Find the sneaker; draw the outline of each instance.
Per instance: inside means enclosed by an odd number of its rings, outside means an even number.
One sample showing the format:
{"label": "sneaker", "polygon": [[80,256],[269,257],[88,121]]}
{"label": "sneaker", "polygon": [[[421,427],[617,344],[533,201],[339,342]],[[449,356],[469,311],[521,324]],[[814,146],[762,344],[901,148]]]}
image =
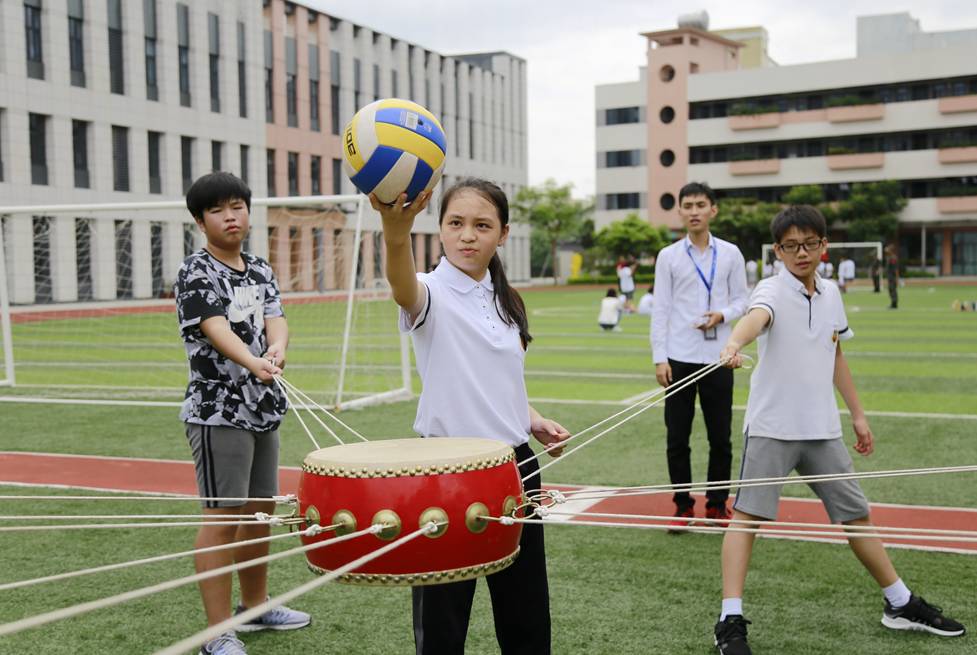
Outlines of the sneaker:
{"label": "sneaker", "polygon": [[725,620],[717,622],[714,630],[715,636],[715,646],[721,655],[753,655],[747,641],[747,625],[752,624],[741,615],[728,615]]}
{"label": "sneaker", "polygon": [[680,534],[686,531],[686,530],[680,528],[686,528],[695,524],[691,521],[682,519],[691,519],[695,516],[693,507],[686,508],[677,508],[674,515],[676,519],[669,522],[667,532],[673,534]]}
{"label": "sneaker", "polygon": [[886,627],[897,630],[924,631],[941,636],[950,637],[960,636],[966,633],[965,627],[957,621],[943,615],[942,609],[930,604],[921,597],[913,594],[909,602],[902,608],[894,609],[886,599],[882,623]]}
{"label": "sneaker", "polygon": [[227,632],[203,645],[199,651],[199,655],[247,655],[243,642],[237,639],[234,632]]}
{"label": "sneaker", "polygon": [[[733,517],[725,504],[718,507],[711,506],[706,508],[706,513],[705,517],[708,519],[723,521],[728,521]],[[724,527],[728,525],[728,523],[709,523],[708,527]]]}
{"label": "sneaker", "polygon": [[[274,608],[236,628],[236,632],[253,632],[267,630],[296,630],[307,626],[312,622],[309,614],[282,606]],[[234,614],[239,614],[247,610],[244,606],[239,605]]]}

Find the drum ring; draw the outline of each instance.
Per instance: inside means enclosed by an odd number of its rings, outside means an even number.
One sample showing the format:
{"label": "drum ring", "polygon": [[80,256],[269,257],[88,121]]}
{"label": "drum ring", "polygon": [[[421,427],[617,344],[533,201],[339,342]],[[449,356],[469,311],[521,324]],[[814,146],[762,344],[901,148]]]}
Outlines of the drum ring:
{"label": "drum ring", "polygon": [[489,522],[484,518],[489,516],[489,511],[487,506],[483,503],[479,502],[475,502],[468,507],[465,514],[465,520],[466,526],[470,532],[477,534],[486,530]]}
{"label": "drum ring", "polygon": [[448,528],[448,516],[444,509],[437,507],[429,507],[421,513],[418,523],[420,527],[432,522],[439,524],[437,530],[433,532],[424,534],[427,537],[433,539],[442,536]]}
{"label": "drum ring", "polygon": [[321,517],[319,512],[314,505],[309,505],[306,510],[305,515],[305,523],[307,528],[315,525],[319,525]]}
{"label": "drum ring", "polygon": [[377,535],[378,538],[385,541],[389,541],[394,539],[401,533],[402,525],[401,519],[393,510],[385,509],[377,512],[373,517],[371,525],[385,524],[385,526]]}
{"label": "drum ring", "polygon": [[343,509],[338,511],[332,516],[331,525],[339,525],[334,529],[336,536],[342,536],[357,531],[357,522],[355,516],[348,510]]}
{"label": "drum ring", "polygon": [[513,516],[516,509],[518,505],[517,499],[512,496],[506,496],[506,497],[503,503],[502,516]]}

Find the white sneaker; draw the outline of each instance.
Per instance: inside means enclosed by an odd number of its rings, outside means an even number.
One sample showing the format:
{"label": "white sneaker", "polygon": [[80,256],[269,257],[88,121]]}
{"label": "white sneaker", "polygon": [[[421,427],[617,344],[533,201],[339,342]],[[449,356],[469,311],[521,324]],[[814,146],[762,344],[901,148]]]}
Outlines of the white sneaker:
{"label": "white sneaker", "polygon": [[247,655],[243,642],[237,639],[234,632],[227,632],[205,644],[199,651],[199,655]]}
{"label": "white sneaker", "polygon": [[[274,608],[236,628],[236,632],[253,632],[267,630],[296,630],[307,626],[312,622],[309,614],[282,606]],[[246,611],[245,607],[239,605],[235,611],[236,615]]]}

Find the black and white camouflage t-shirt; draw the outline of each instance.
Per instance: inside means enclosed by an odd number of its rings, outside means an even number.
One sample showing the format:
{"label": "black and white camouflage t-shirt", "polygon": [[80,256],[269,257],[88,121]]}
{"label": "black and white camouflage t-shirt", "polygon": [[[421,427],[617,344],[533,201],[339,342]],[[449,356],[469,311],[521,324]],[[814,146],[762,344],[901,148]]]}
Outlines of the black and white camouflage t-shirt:
{"label": "black and white camouflage t-shirt", "polygon": [[201,322],[211,317],[225,316],[234,332],[255,356],[263,356],[268,346],[265,330],[265,318],[284,316],[279,289],[270,265],[260,258],[242,252],[245,269],[241,271],[230,268],[203,249],[186,258],[178,273],[175,288],[178,318],[189,364],[189,383],[180,416],[185,423],[233,427],[254,431],[265,431],[277,428],[287,408],[286,399],[277,385],[265,385],[246,369],[225,357],[214,348],[200,329]]}

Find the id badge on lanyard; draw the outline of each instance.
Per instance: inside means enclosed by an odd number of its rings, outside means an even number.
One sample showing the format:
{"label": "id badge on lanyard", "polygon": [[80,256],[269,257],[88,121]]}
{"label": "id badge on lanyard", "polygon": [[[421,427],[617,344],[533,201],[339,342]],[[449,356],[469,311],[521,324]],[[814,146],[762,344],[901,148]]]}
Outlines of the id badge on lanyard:
{"label": "id badge on lanyard", "polygon": [[[713,287],[715,276],[717,260],[717,253],[718,249],[714,242],[713,246],[711,267],[709,280],[707,280],[701,269],[698,266],[691,253],[691,249],[687,249],[686,251],[697,273],[707,290],[707,312],[711,312],[711,291]],[[706,341],[713,341],[718,338],[717,329],[714,325],[713,327],[703,330],[703,336]],[[704,317],[704,320],[709,320]]]}

